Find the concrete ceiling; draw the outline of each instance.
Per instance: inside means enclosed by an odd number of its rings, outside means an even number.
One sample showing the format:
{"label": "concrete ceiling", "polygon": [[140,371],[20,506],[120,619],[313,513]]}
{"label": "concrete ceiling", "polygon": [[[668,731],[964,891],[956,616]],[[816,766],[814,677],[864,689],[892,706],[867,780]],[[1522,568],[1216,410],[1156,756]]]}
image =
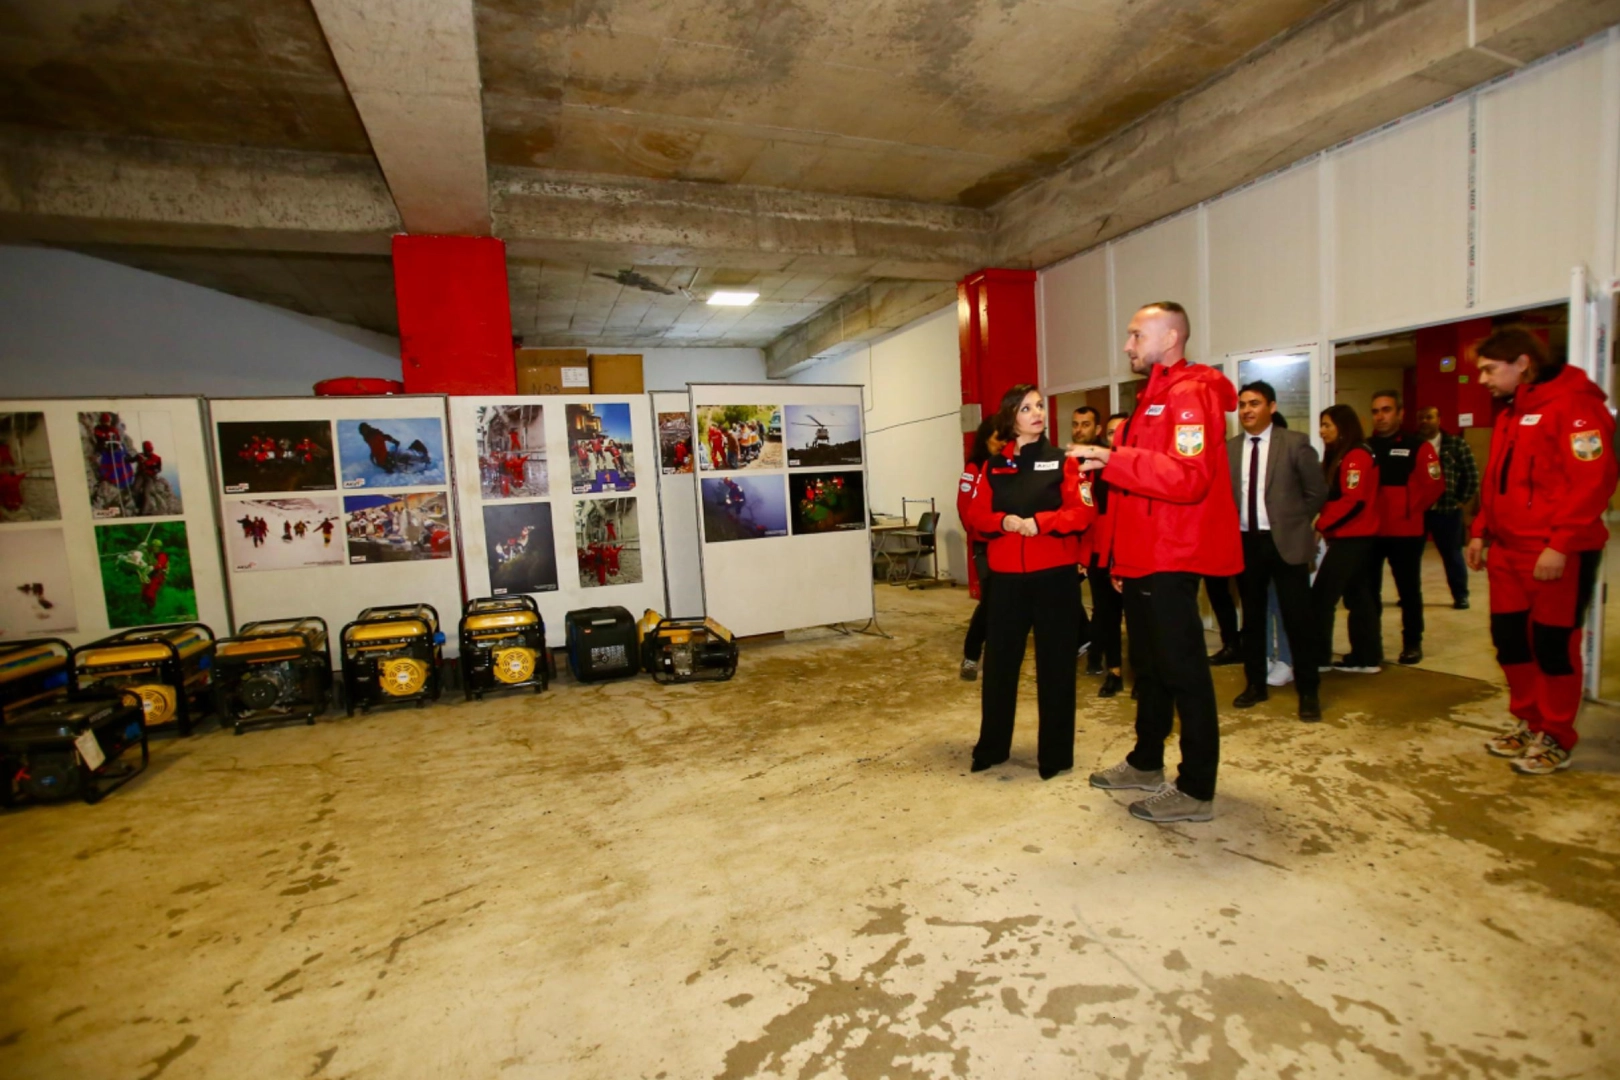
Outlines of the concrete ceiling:
{"label": "concrete ceiling", "polygon": [[[1507,70],[1498,53],[1531,60],[1620,17],[1614,0],[1479,0],[1479,50],[1470,47],[1459,0],[558,0],[7,0],[0,4],[0,241],[55,243],[268,302],[385,331],[395,329],[387,237],[396,232],[491,232],[508,242],[514,332],[538,345],[768,344],[777,370],[948,302],[954,278],[983,265],[1042,265],[1192,203],[1279,164]],[[758,288],[761,304],[739,314],[703,306],[706,287],[722,283]],[[624,270],[678,292],[662,294],[608,280]]]}

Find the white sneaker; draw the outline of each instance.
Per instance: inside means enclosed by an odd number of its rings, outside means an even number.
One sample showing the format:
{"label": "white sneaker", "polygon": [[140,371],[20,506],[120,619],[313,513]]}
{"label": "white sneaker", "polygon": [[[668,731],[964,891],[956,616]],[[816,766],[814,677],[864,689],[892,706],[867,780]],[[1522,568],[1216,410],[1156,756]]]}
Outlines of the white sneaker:
{"label": "white sneaker", "polygon": [[1294,681],[1293,667],[1280,661],[1272,661],[1267,676],[1267,685],[1271,687],[1279,687],[1287,685]]}

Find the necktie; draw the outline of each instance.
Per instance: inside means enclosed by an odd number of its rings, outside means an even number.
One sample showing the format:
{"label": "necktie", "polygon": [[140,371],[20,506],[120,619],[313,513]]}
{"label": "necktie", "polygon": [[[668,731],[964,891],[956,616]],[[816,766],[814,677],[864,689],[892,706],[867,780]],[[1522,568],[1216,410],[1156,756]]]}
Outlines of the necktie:
{"label": "necktie", "polygon": [[1259,531],[1258,517],[1259,457],[1260,437],[1251,437],[1251,455],[1249,465],[1247,511],[1248,531]]}

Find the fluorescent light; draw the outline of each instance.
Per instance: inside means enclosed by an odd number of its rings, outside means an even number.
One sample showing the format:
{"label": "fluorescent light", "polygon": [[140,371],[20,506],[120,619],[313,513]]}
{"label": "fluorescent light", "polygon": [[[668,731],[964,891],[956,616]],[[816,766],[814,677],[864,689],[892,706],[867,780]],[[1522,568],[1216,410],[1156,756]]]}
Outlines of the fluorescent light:
{"label": "fluorescent light", "polygon": [[707,303],[712,306],[749,306],[758,299],[758,292],[742,292],[716,291],[709,296]]}

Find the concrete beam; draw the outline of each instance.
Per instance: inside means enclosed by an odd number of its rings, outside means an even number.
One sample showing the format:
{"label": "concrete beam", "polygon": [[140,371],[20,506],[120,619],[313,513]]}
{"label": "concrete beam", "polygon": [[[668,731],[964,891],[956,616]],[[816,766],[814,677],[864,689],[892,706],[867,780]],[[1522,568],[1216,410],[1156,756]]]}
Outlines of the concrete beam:
{"label": "concrete beam", "polygon": [[992,265],[1040,267],[1098,244],[1510,70],[1501,57],[1530,61],[1612,25],[1620,16],[1615,0],[1479,0],[1475,46],[1470,47],[1466,4],[1459,0],[1352,0],[1278,38],[1241,63],[1075,157],[1060,173],[1020,190],[995,207],[998,224]]}
{"label": "concrete beam", "polygon": [[768,378],[784,378],[818,360],[832,358],[908,324],[918,318],[955,304],[957,295],[955,283],[882,280],[853,291],[777,338],[765,349]]}
{"label": "concrete beam", "polygon": [[311,0],[319,21],[361,118],[406,230],[412,233],[487,236],[491,230],[480,76],[473,0]]}

